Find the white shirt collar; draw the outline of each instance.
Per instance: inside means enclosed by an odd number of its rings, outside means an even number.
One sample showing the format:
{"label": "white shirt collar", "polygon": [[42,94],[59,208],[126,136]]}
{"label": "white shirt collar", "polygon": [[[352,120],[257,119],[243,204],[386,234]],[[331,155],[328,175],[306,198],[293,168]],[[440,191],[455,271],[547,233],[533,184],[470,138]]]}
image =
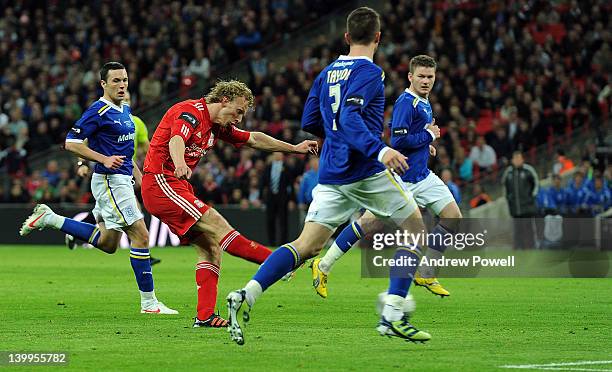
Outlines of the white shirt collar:
{"label": "white shirt collar", "polygon": [[359,59],[363,59],[369,61],[369,62],[373,62],[372,59],[366,56],[354,56],[340,55],[338,59],[339,60],[348,60]]}
{"label": "white shirt collar", "polygon": [[103,97],[100,97],[99,100],[107,104],[111,107],[121,112],[123,112],[123,108],[124,104],[122,102],[121,107],[119,107],[113,103],[109,101]]}
{"label": "white shirt collar", "polygon": [[405,92],[410,94],[411,95],[415,97],[420,101],[426,104],[429,104],[429,102],[428,100],[423,98],[411,91],[409,90],[411,89],[407,88],[406,87]]}

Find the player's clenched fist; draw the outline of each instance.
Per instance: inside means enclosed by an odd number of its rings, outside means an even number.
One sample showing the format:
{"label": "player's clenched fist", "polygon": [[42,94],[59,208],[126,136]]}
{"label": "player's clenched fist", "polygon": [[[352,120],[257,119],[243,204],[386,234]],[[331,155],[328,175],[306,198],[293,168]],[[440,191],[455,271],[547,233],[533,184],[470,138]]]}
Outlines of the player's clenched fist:
{"label": "player's clenched fist", "polygon": [[192,175],[192,170],[186,165],[176,166],[174,173],[174,176],[179,179],[190,179]]}
{"label": "player's clenched fist", "polygon": [[106,168],[113,169],[118,169],[124,162],[125,156],[123,155],[120,156],[118,155],[107,156],[106,158],[103,163],[103,164]]}
{"label": "player's clenched fist", "polygon": [[299,153],[308,154],[306,153],[314,154],[314,155],[318,154],[319,146],[316,140],[306,140],[295,146],[295,152]]}
{"label": "player's clenched fist", "polygon": [[396,150],[392,149],[387,150],[382,159],[382,163],[384,164],[386,168],[396,172],[400,175],[404,174],[409,168],[407,161],[407,157],[402,154]]}

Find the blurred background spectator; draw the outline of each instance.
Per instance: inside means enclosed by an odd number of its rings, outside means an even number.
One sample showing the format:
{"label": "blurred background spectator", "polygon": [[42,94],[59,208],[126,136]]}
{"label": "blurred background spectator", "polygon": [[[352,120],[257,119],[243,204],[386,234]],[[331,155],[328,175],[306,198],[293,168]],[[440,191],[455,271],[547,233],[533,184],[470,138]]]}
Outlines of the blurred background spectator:
{"label": "blurred background spectator", "polygon": [[309,206],[313,199],[312,192],[314,188],[318,183],[318,171],[319,161],[318,157],[311,156],[308,163],[308,169],[303,175],[299,185],[298,192],[297,201],[299,206],[301,210],[307,210]]}
{"label": "blurred background spectator", "polygon": [[511,163],[504,172],[501,182],[505,189],[507,201],[510,213],[513,218],[514,227],[513,240],[513,245],[515,249],[528,249],[535,247],[535,223],[533,219],[536,215],[536,199],[539,189],[539,177],[534,168],[530,165],[525,163],[523,154],[519,151],[515,151],[512,156]]}
{"label": "blurred background spectator", "polygon": [[453,177],[452,172],[449,168],[442,170],[440,179],[447,185],[457,204],[460,204],[461,200],[461,193],[459,187],[454,183],[452,179]]}
{"label": "blurred background spectator", "polygon": [[485,192],[484,187],[477,183],[474,186],[473,193],[474,197],[470,200],[470,207],[473,208],[483,205],[491,201],[491,199],[489,195]]}
{"label": "blurred background spectator", "polygon": [[278,242],[283,242],[288,240],[288,213],[290,200],[294,197],[293,192],[293,184],[295,176],[294,171],[287,162],[283,153],[276,152],[271,155],[269,164],[264,171],[262,179],[262,189],[261,193],[266,207],[268,238],[268,245],[276,246]]}

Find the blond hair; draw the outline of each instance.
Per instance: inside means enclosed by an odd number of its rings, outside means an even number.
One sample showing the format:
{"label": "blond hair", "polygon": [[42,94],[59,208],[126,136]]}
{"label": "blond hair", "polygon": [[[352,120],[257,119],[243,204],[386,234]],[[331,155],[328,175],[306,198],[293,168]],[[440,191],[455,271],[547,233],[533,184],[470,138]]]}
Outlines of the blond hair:
{"label": "blond hair", "polygon": [[220,103],[223,97],[227,97],[231,101],[239,97],[244,97],[248,103],[248,107],[253,107],[254,103],[254,98],[252,92],[245,83],[237,80],[219,80],[212,88],[205,98],[208,103]]}

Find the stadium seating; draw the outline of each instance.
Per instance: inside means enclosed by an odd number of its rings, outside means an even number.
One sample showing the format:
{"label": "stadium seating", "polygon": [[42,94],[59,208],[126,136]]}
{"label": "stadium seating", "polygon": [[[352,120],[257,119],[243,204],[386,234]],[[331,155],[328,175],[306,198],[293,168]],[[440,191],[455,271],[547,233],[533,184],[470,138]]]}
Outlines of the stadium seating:
{"label": "stadium seating", "polygon": [[[98,23],[102,18],[92,17],[94,23],[62,24],[63,14],[54,6],[45,11],[33,2],[30,8],[7,7],[2,17],[6,30],[27,29],[11,41],[6,31],[0,42],[0,48],[9,58],[0,63],[0,138],[0,166],[24,177],[31,173],[26,160],[41,147],[31,147],[39,129],[56,143],[62,143],[65,132],[91,100],[98,96],[96,71],[102,61],[119,58],[128,66],[136,110],[143,105],[141,82],[149,79],[162,86],[159,95],[146,98],[163,107],[164,97],[180,92],[184,95],[200,80],[213,78],[219,67],[242,58],[250,65],[250,85],[257,95],[257,108],[245,121],[246,129],[271,131],[284,140],[295,141],[303,138],[298,126],[301,109],[313,77],[344,49],[342,38],[316,37],[309,41],[298,60],[277,64],[264,53],[252,53],[250,49],[281,39],[289,40],[311,26],[311,22],[342,2],[327,1],[299,2],[303,8],[291,8],[288,1],[275,2],[266,9],[233,9],[226,25],[213,19],[235,5],[232,1],[220,7],[198,7],[183,1],[167,5],[155,2],[151,15],[135,13],[129,2],[118,8],[128,16],[123,23],[108,30]],[[470,117],[475,119],[477,135],[492,130],[494,119],[502,122],[513,145],[534,154],[537,145],[548,146],[549,153],[572,137],[574,131],[592,129],[608,119],[610,96],[603,93],[610,73],[605,57],[601,29],[608,29],[605,2],[592,0],[579,3],[584,18],[564,7],[540,2],[515,10],[512,3],[490,6],[477,2],[439,2],[434,5],[425,1],[393,0],[382,7],[384,37],[375,60],[386,72],[388,114],[395,99],[407,85],[406,70],[409,57],[421,53],[433,55],[439,61],[439,73],[431,100],[438,124],[444,127],[452,122],[460,128],[461,144],[452,142],[446,134],[436,146],[448,148],[449,166],[454,169],[454,147],[462,145],[468,154],[474,139],[465,135]],[[245,172],[235,180],[231,174],[242,156],[250,157],[250,164],[265,164],[266,154],[242,149],[244,154],[230,154],[223,144],[214,151],[218,161],[207,163],[207,170],[213,173],[224,202],[237,202],[231,197],[238,188],[244,200],[249,200],[249,185],[256,184],[257,171]],[[566,116],[566,136],[553,132],[551,109],[555,103],[560,104]],[[518,112],[518,123],[511,123],[499,112],[508,97],[513,102],[509,109]],[[290,159],[296,184],[305,167],[303,158]],[[90,13],[108,11],[108,3],[96,3],[85,8]],[[582,107],[589,113],[576,128],[572,120]],[[521,122],[527,123],[527,135],[513,137]],[[157,14],[173,20],[161,27],[155,20]],[[445,165],[436,157],[430,167],[438,170]],[[496,180],[497,172],[488,177],[476,176],[477,180]],[[494,172],[503,167],[507,159],[500,158]],[[7,199],[11,184],[5,184],[3,199]],[[69,7],[64,13],[74,16],[78,10]],[[594,56],[592,64],[581,56]],[[49,58],[43,61],[39,56],[48,52]],[[534,112],[540,116],[539,122],[533,122]],[[148,124],[152,130],[156,123],[152,120]],[[257,18],[268,22],[251,22]]]}

